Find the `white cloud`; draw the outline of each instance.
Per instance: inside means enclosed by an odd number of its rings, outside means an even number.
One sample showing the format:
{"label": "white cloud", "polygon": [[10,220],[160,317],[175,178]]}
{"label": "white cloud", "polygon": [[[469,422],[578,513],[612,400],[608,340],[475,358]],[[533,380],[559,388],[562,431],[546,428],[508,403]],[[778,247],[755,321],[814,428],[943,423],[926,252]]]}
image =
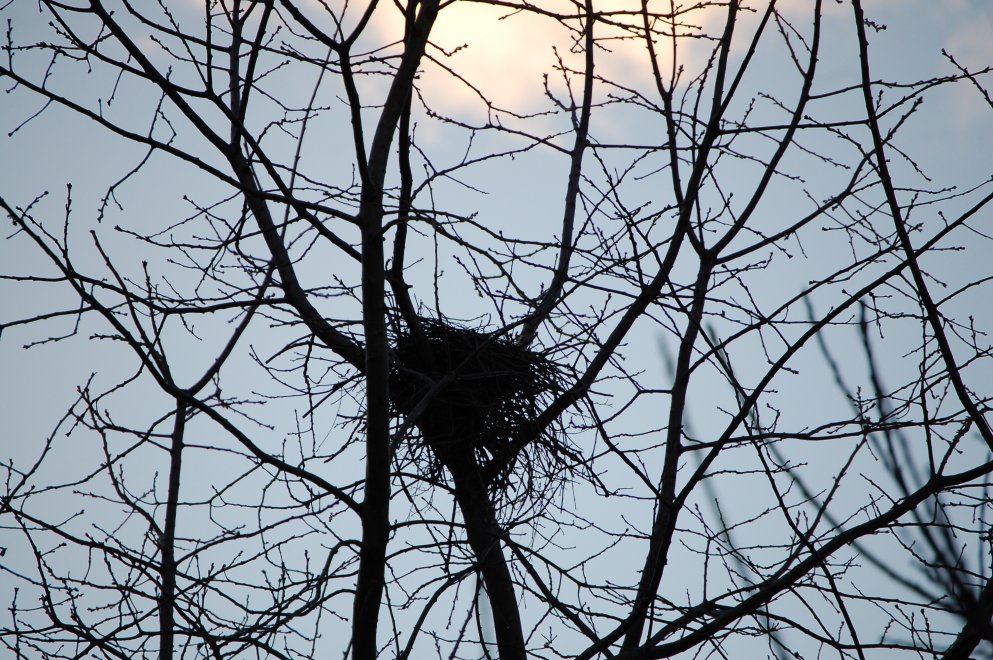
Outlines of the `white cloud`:
{"label": "white cloud", "polygon": [[[432,43],[437,47],[429,52],[441,65],[425,65],[420,86],[432,102],[449,112],[483,111],[484,106],[476,92],[451,73],[460,75],[496,106],[520,112],[534,111],[547,106],[544,100],[544,76],[548,76],[549,86],[558,93],[564,93],[564,78],[558,69],[560,60],[568,69],[584,71],[584,55],[579,30],[583,27],[575,4],[561,0],[546,0],[535,6],[540,10],[513,12],[506,8],[470,2],[451,3],[442,10],[432,32]],[[633,87],[644,86],[650,79],[650,64],[643,37],[639,37],[641,20],[637,13],[640,3],[632,0],[608,0],[597,3],[596,10],[607,18],[597,23],[596,71],[602,76]],[[372,25],[386,42],[399,39],[403,26],[401,13],[393,6],[384,6]],[[656,43],[660,67],[664,73],[670,69],[671,43]],[[681,63],[690,69],[696,59],[696,49],[688,48],[680,52]],[[690,21],[697,24],[712,22],[715,11],[697,11]],[[580,94],[580,76],[572,75],[573,93]],[[548,12],[568,17],[561,20],[551,17]]]}

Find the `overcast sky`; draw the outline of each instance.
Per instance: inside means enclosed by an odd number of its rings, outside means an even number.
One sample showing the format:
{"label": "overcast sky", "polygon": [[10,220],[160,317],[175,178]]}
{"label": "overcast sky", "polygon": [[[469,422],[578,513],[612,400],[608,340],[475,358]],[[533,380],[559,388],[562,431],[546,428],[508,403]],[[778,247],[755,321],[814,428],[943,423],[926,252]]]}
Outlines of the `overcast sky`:
{"label": "overcast sky", "polygon": [[[55,230],[64,215],[67,182],[73,184],[73,240],[80,270],[100,271],[102,267],[87,233],[95,229],[127,267],[136,270],[141,258],[109,229],[117,224],[137,229],[163,226],[190,211],[182,196],[219,197],[218,187],[200,174],[156,156],[155,177],[141,177],[119,189],[122,210],[111,204],[102,223],[96,223],[102,194],[141,160],[144,151],[108,137],[107,132],[55,106],[25,124],[45,103],[25,89],[3,95],[0,115],[0,145],[0,194],[12,204],[23,207],[47,190],[49,194],[36,208]],[[43,327],[17,326],[5,329],[0,339],[0,416],[3,426],[0,460],[26,461],[35,456],[38,438],[47,436],[90,373],[103,388],[123,377],[134,366],[113,347],[87,338],[102,329],[96,320],[85,320],[79,338],[23,349],[24,345],[73,328],[71,316]],[[466,46],[452,57],[453,66],[473,78],[496,104],[525,113],[547,109],[542,77],[554,62],[556,51],[570,62],[568,35],[549,32],[541,20],[518,15],[498,21],[500,14],[471,3],[457,3],[444,11],[435,30],[436,43],[446,50]],[[865,3],[871,17],[888,28],[871,36],[874,77],[890,81],[910,81],[954,73],[942,50],[968,68],[993,63],[993,2],[982,0],[877,0]],[[934,187],[978,185],[993,175],[993,110],[965,84],[931,96],[907,128],[903,145],[934,179]],[[438,186],[447,203],[520,234],[554,235],[565,178],[565,161],[560,155],[538,152],[474,170],[463,182],[488,193],[484,196],[457,185]],[[849,5],[825,2],[831,40],[822,61],[825,84],[857,83]],[[72,303],[73,295],[61,287],[0,281],[0,324]],[[844,406],[815,353],[803,359],[812,371],[804,387],[780,392],[787,416],[799,420],[825,414],[824,399],[810,396],[815,391]],[[476,122],[487,115],[477,98],[435,66],[425,73],[421,88],[438,109]],[[599,64],[605,76],[635,87],[647,85],[642,49],[632,41],[613,41]],[[950,284],[993,275],[990,256],[982,250],[968,250],[931,261]],[[52,270],[26,240],[16,237],[0,242],[0,270],[5,274],[52,274]],[[440,163],[458,160],[469,145],[452,130],[423,119],[417,137]],[[605,113],[594,120],[593,134],[601,142],[654,140],[634,115]],[[107,98],[114,82],[105,76],[88,77],[80,64],[73,77],[62,68],[51,83],[83,98]],[[14,40],[28,42],[41,32],[36,2],[16,0],[0,10],[0,18],[12,20]],[[134,88],[124,84],[110,106],[117,118],[147,126],[149,113],[157,99],[129,94]],[[489,312],[463,279],[452,278],[441,303],[452,316]],[[322,145],[340,142],[348,126],[315,133],[312,163],[323,159],[332,176],[348,177],[352,161],[333,157]],[[797,281],[819,264],[818,250],[831,251],[828,237],[807,262],[767,283],[770,301],[798,291]],[[666,377],[657,342],[666,340],[653,331],[635,335],[636,353]],[[958,313],[975,316],[978,327],[993,330],[993,306],[978,292],[956,304],[976,306]],[[373,35],[385,43],[394,38],[401,25],[394,13],[377,14]],[[765,54],[770,80],[754,81],[755,87],[791,89],[789,79],[771,80],[779,73],[774,53]],[[703,63],[703,50],[687,49],[681,61],[690,69]],[[689,401],[691,420],[699,429],[709,423],[692,415],[708,405]],[[993,372],[967,372],[976,384],[993,382]],[[843,354],[854,346],[854,333],[846,340],[839,334],[837,347]],[[303,96],[316,81],[301,79],[301,88],[287,92]],[[632,191],[653,204],[651,187]],[[786,194],[777,200],[784,208],[800,202]],[[787,14],[808,3],[785,2]],[[140,407],[141,388],[128,399]],[[561,82],[552,79],[550,90],[563,92]],[[980,223],[989,229],[993,224],[988,213]]]}

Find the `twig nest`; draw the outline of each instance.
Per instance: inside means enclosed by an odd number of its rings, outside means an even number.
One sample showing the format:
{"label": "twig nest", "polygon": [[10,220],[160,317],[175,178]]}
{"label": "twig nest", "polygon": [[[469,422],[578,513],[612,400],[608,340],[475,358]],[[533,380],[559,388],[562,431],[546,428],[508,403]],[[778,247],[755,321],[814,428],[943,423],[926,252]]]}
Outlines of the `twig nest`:
{"label": "twig nest", "polygon": [[[505,336],[424,318],[418,331],[408,328],[396,335],[394,349],[396,358],[391,380],[392,398],[400,411],[413,417],[421,436],[412,444],[414,463],[435,478],[443,465],[455,478],[481,478],[493,495],[534,495],[546,489],[572,462],[573,452],[568,449],[559,426],[549,427],[534,437],[533,422],[555,394],[562,390],[562,369],[543,355],[509,341]],[[427,461],[419,449],[429,450]]]}

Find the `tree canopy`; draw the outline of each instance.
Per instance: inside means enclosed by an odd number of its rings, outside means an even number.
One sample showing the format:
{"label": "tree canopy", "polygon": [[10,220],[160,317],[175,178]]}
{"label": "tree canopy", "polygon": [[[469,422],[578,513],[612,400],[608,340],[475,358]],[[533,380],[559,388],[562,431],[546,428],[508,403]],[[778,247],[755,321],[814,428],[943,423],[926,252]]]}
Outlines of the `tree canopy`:
{"label": "tree canopy", "polygon": [[[1,210],[11,224],[0,249],[0,360],[4,366],[0,643],[17,658],[438,658],[889,657],[993,658],[993,469],[990,230],[993,177],[988,158],[993,52],[966,37],[993,17],[955,3],[831,1],[367,0],[12,0],[4,4]],[[942,43],[939,13],[964,31]]]}

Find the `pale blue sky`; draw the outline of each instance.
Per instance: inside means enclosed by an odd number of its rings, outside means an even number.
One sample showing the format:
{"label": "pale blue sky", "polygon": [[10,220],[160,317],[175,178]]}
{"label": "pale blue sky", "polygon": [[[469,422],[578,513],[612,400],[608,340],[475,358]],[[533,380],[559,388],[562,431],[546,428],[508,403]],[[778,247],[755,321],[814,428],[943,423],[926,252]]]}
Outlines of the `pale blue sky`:
{"label": "pale blue sky", "polygon": [[[67,182],[73,185],[72,245],[79,270],[106,275],[88,232],[94,230],[126,271],[137,274],[143,254],[111,228],[118,224],[139,231],[161,228],[190,213],[184,194],[205,202],[223,197],[225,191],[200,173],[155,154],[147,174],[125,184],[117,193],[124,210],[111,205],[102,223],[95,222],[102,194],[141,160],[145,150],[121,142],[68,111],[53,107],[6,138],[44,103],[23,89],[4,94],[0,117],[0,196],[20,207],[47,191],[35,212],[55,232],[64,214]],[[30,462],[81,384],[93,373],[96,388],[108,387],[133,369],[133,359],[116,344],[89,339],[104,329],[99,319],[84,317],[77,338],[24,350],[23,345],[39,339],[43,330],[29,326],[7,327],[0,338],[0,461]],[[878,0],[866,3],[869,14],[888,29],[873,36],[871,55],[875,77],[888,81],[913,81],[954,72],[942,49],[970,68],[993,63],[993,1]],[[541,149],[464,172],[458,182],[440,181],[433,191],[439,207],[467,214],[476,211],[480,222],[508,233],[547,239],[556,235],[567,162],[560,154]],[[978,186],[993,175],[993,109],[968,85],[960,84],[931,96],[905,127],[901,144],[933,179],[933,188]],[[443,19],[439,39],[446,48],[469,42],[469,48],[452,58],[453,65],[481,76],[481,86],[501,102],[531,110],[546,106],[540,79],[551,53],[542,26],[502,24],[503,36],[465,18]],[[806,351],[798,360],[799,376],[777,379],[776,402],[789,425],[835,417],[845,406],[815,350]],[[799,290],[803,281],[832,266],[848,246],[842,234],[826,232],[806,236],[790,248],[809,257],[778,261],[775,269],[754,276],[753,287],[760,304],[770,306]],[[820,65],[826,87],[857,83],[849,6],[825,1],[827,45]],[[61,285],[0,282],[0,323],[73,304],[73,296]],[[993,275],[988,242],[974,242],[964,232],[951,242],[965,250],[929,257],[927,263],[951,290],[962,283]],[[323,172],[334,182],[351,177],[347,124],[328,122],[315,128],[304,157],[313,172]],[[658,121],[626,108],[596,116],[592,130],[599,141],[661,141]],[[704,437],[724,423],[714,412],[715,401],[733,402],[733,396],[713,373],[691,392],[689,412],[693,429]],[[668,379],[657,342],[674,343],[654,326],[638,327],[624,353],[663,388]],[[449,259],[443,286],[442,310],[464,318],[493,313]],[[458,162],[469,145],[463,132],[420,118],[417,137],[439,165]],[[917,362],[901,358],[921,333],[918,324],[893,325],[878,347],[895,382],[913,373]],[[107,112],[139,131],[147,130],[156,99],[141,93],[140,86],[125,81]],[[5,274],[52,274],[52,270],[22,236],[0,241],[0,270]],[[83,64],[59,69],[51,83],[80,99],[107,98],[114,81],[106,75],[87,76]],[[785,100],[795,97],[796,80],[783,65],[783,52],[759,52],[762,75],[746,81],[746,87],[781,92]],[[436,94],[439,108],[476,120],[485,115],[468,94],[448,91],[444,77],[428,72],[423,82],[426,93]],[[648,81],[637,69],[640,51],[620,41],[602,63],[606,74],[635,87]],[[190,356],[176,363],[194,373],[226,328],[224,319],[203,321],[204,346],[184,339],[173,346],[174,354]],[[772,228],[797,217],[807,200],[785,187],[770,198],[757,220]],[[161,411],[155,388],[143,383],[117,401],[116,413],[127,419],[146,418]],[[38,35],[36,2],[17,0],[0,10],[0,19],[12,19],[15,39],[23,43]],[[950,306],[960,318],[974,317],[977,328],[993,333],[993,308],[985,289],[978,289]],[[794,175],[814,177],[810,188],[825,189],[848,174],[815,165],[811,159],[800,153],[784,162]],[[51,465],[52,473],[72,474],[85,462],[99,460],[92,446],[82,442],[64,447],[65,459]],[[656,179],[647,178],[625,192],[630,206],[669,204]],[[865,375],[852,330],[830,333],[832,344],[858,377]],[[819,118],[857,114],[861,99],[856,90],[814,106]],[[254,363],[246,356],[228,372],[245,391],[267,387]],[[759,346],[735,354],[739,376],[749,385],[765,363]],[[812,478],[846,457],[829,448],[809,448]],[[411,272],[419,300],[432,305],[430,259]],[[989,360],[965,370],[966,378],[981,392],[993,382]],[[753,172],[746,166],[727,164],[727,189],[746,189]],[[730,519],[746,516],[752,503],[731,488],[724,506]],[[249,338],[271,348],[290,335],[261,328]],[[315,81],[310,73],[287,78],[302,85],[286,92],[304,99]],[[473,155],[497,148],[502,137],[483,134],[473,146]],[[941,226],[933,207],[921,207],[914,217],[932,227]],[[74,324],[70,316],[44,326],[44,333],[68,332]],[[985,210],[973,224],[993,235],[993,213]],[[301,272],[317,282],[326,264],[308,262]],[[836,143],[811,138],[807,148],[841,149]],[[552,130],[563,119],[551,117],[530,122]],[[975,199],[947,202],[948,214]],[[691,569],[682,575],[689,589],[698,576]],[[691,69],[700,52],[690,49],[685,62]],[[638,413],[648,419],[660,412],[647,405]],[[784,3],[790,13],[808,5],[799,1]],[[907,164],[893,159],[898,177],[908,171]],[[758,105],[759,116],[776,116],[771,107]],[[180,142],[189,139],[188,127],[177,125]],[[839,495],[855,505],[860,491]],[[429,258],[427,243],[413,244]],[[0,600],[7,598],[8,585],[0,585]],[[629,570],[617,562],[603,570]],[[355,268],[332,260],[333,268]],[[198,467],[206,477],[211,466]]]}

